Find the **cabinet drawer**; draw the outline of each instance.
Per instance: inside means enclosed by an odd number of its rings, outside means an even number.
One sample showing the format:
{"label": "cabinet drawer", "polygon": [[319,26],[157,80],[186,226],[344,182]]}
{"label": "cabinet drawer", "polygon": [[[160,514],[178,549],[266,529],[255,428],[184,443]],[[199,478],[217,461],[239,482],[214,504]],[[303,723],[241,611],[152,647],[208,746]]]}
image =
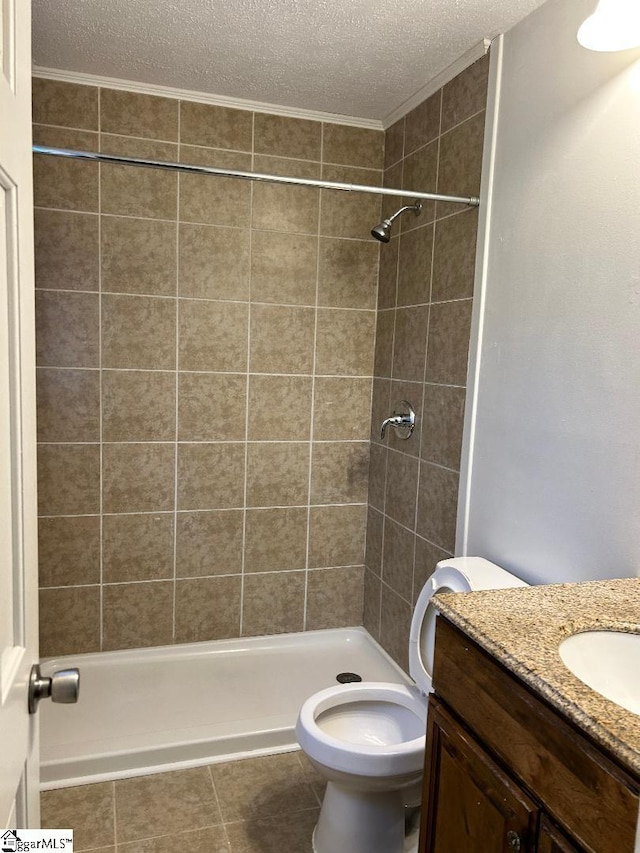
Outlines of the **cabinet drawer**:
{"label": "cabinet drawer", "polygon": [[554,710],[450,623],[440,616],[437,618],[434,690],[465,722],[493,754],[503,761],[516,778],[527,787],[544,806],[546,811],[591,853],[634,853],[640,787],[637,782]]}

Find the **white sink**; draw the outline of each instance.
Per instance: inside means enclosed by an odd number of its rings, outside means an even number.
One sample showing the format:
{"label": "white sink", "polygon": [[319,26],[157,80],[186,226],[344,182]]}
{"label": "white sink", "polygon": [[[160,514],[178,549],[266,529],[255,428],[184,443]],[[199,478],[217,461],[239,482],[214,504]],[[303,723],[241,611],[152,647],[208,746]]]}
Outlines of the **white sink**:
{"label": "white sink", "polygon": [[567,668],[584,683],[611,701],[640,716],[640,635],[616,631],[589,631],[572,635],[562,642],[559,647],[560,656]]}

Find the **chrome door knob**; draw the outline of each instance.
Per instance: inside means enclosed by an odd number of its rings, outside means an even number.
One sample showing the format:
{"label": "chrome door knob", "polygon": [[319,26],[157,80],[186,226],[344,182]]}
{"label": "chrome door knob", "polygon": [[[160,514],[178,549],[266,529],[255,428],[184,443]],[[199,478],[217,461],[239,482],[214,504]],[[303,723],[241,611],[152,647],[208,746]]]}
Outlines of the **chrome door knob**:
{"label": "chrome door knob", "polygon": [[71,704],[78,702],[80,682],[80,674],[78,668],[72,668],[56,672],[50,677],[42,676],[39,664],[34,664],[31,670],[29,683],[28,702],[29,713],[34,714],[41,699],[48,698],[57,703]]}

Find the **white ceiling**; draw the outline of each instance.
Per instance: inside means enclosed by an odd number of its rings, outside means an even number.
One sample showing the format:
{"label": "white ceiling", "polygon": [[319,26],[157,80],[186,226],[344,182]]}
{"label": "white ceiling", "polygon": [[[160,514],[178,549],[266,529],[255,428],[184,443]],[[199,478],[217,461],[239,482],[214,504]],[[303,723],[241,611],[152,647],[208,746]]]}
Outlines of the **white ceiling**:
{"label": "white ceiling", "polygon": [[544,0],[33,0],[33,59],[36,66],[159,85],[257,102],[383,121],[417,92],[481,40],[505,31],[541,4]]}

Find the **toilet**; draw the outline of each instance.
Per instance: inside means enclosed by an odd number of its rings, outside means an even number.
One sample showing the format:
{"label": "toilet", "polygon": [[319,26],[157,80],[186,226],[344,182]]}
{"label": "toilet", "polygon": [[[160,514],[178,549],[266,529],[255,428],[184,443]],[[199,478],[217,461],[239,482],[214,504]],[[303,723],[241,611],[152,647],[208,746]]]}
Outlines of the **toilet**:
{"label": "toilet", "polygon": [[375,682],[350,683],[315,692],[301,707],[296,726],[296,735],[299,745],[315,768],[327,781],[327,788],[313,838],[313,853],[401,853],[405,850],[405,806],[419,805],[423,771],[428,694],[432,691],[432,672],[437,609],[431,599],[437,592],[461,592],[522,586],[527,584],[484,558],[462,557],[441,561],[422,589],[415,606],[409,638],[409,671],[416,685]]}

